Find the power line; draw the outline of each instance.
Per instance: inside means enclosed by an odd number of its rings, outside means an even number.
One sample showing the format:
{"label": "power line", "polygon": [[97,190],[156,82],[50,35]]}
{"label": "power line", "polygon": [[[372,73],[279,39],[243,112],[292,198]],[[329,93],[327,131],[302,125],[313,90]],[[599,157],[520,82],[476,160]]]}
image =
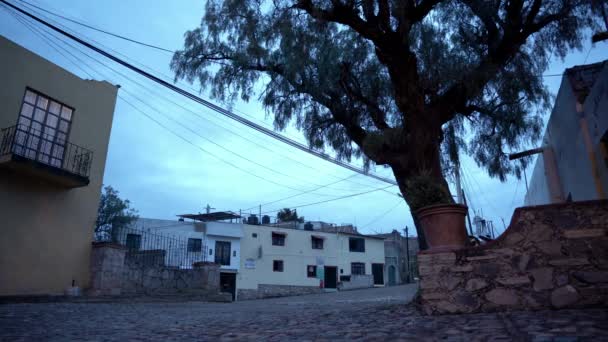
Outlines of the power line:
{"label": "power line", "polygon": [[401,204],[405,202],[404,201],[403,199],[399,199],[396,204],[392,207],[383,213],[379,215],[364,225],[360,227],[361,229],[365,228],[370,225],[374,223],[383,218],[395,209]]}
{"label": "power line", "polygon": [[23,0],[17,0],[30,6],[38,9],[42,11],[63,19],[84,27],[118,38],[124,40],[140,45],[155,49],[173,54],[175,51],[158,46],[140,41],[121,35],[104,30],[93,26],[62,15],[48,10],[36,5]]}
{"label": "power line", "polygon": [[[376,189],[368,191],[356,193],[327,200],[317,202],[305,204],[290,207],[291,209],[295,209],[314,205],[326,203],[342,199],[349,198],[361,195],[367,194],[385,189],[386,189],[392,186],[393,185],[390,185],[383,188]],[[277,209],[270,211],[262,212],[262,214],[270,213],[275,212],[282,210],[283,209]]]}
{"label": "power line", "polygon": [[235,120],[249,127],[259,131],[289,145],[328,161],[343,167],[396,186],[398,184],[393,180],[370,173],[362,169],[336,159],[324,153],[312,149],[303,144],[286,137],[240,116],[214,104],[178,87],[115,56],[107,52],[48,22],[12,4],[5,0],[0,0],[4,4],[22,13],[57,32],[112,60],[117,63],[177,93],[211,109],[219,113]]}

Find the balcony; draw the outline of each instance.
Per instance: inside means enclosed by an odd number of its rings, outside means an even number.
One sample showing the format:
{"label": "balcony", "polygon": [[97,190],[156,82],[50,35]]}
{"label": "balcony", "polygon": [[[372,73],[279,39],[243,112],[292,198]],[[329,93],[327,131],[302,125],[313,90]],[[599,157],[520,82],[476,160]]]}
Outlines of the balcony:
{"label": "balcony", "polygon": [[89,175],[93,152],[87,149],[60,139],[53,135],[47,134],[23,125],[17,125],[0,130],[0,168],[10,169],[17,173],[38,179],[61,187],[72,188],[87,186],[89,182]]}

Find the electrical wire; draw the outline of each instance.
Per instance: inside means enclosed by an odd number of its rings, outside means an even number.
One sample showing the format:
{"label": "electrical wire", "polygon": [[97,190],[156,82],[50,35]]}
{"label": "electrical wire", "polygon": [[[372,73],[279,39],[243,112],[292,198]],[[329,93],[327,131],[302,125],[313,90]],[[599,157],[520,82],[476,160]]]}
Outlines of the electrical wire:
{"label": "electrical wire", "polygon": [[313,155],[343,167],[377,179],[393,185],[397,185],[395,181],[387,178],[376,175],[337,159],[333,158],[326,154],[312,149],[305,145],[275,132],[257,124],[184,90],[179,87],[169,83],[156,76],[141,69],[85,41],[78,37],[63,30],[18,7],[5,0],[0,0],[4,4],[24,14],[38,22],[92,50],[137,73],[179,94],[213,110],[219,113],[235,120],[249,127],[259,131],[280,141]]}
{"label": "electrical wire", "polygon": [[400,205],[400,204],[405,203],[403,199],[399,199],[396,204],[392,207],[383,213],[372,219],[372,220],[365,224],[360,227],[360,229],[361,229],[365,228],[383,218],[390,213]]}

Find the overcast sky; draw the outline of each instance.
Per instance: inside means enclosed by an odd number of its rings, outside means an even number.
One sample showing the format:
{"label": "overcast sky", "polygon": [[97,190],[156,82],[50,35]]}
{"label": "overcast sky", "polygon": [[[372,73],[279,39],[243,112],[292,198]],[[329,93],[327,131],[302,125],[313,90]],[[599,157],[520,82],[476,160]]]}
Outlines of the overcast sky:
{"label": "overcast sky", "polygon": [[[218,210],[250,209],[257,214],[257,206],[284,198],[350,177],[346,180],[313,192],[263,206],[262,212],[328,200],[339,197],[385,187],[387,184],[342,168],[285,145],[168,91],[83,48],[76,49],[48,37],[40,38],[2,8],[0,12],[0,34],[35,52],[82,77],[108,81],[121,86],[115,112],[105,173],[104,183],[118,189],[123,197],[129,199],[142,217],[174,219],[176,214],[201,212],[208,203]],[[173,50],[181,48],[185,31],[199,26],[203,12],[204,0],[163,1],[159,0],[89,0],[27,0],[44,8],[107,30]],[[308,220],[356,224],[363,233],[386,232],[412,225],[409,209],[396,195],[396,186],[386,190],[301,208],[297,212]],[[515,208],[522,205],[525,192],[525,182],[512,177],[505,183],[492,179],[469,158],[463,157],[464,186],[471,208],[493,221],[499,232],[503,230],[503,219],[507,225]],[[169,66],[171,54],[127,42],[48,16],[85,36],[160,74],[171,77]],[[564,61],[555,60],[545,74],[560,74],[568,67],[608,59],[607,43],[593,45],[585,44],[583,51],[574,51]],[[249,103],[234,103],[232,110],[270,128],[273,121],[254,99]],[[552,93],[556,95],[562,77],[546,77],[545,81]],[[283,134],[303,142],[303,136],[293,128]],[[373,172],[392,179],[391,171],[378,166]],[[47,45],[48,40],[58,45],[54,49]],[[140,111],[162,124],[164,129]],[[94,57],[102,63],[93,60],[82,52]],[[180,83],[185,89],[192,85]]]}

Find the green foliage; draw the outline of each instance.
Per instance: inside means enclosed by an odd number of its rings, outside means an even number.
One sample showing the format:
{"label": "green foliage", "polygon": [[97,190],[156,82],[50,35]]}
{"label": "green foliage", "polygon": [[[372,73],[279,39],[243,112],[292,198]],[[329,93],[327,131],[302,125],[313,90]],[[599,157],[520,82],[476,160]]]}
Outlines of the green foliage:
{"label": "green foliage", "polygon": [[277,219],[278,217],[279,222],[304,222],[304,217],[299,217],[296,209],[292,210],[289,208],[285,208],[280,210],[277,214]]}
{"label": "green foliage", "polygon": [[105,186],[101,198],[96,221],[95,232],[98,233],[109,233],[117,229],[128,227],[131,223],[139,218],[136,210],[130,207],[130,203],[128,199],[122,200],[119,196],[119,192],[110,186]]}
{"label": "green foliage", "polygon": [[492,175],[504,181],[509,174],[520,175],[523,164],[508,162],[508,153],[533,145],[539,140],[542,127],[541,117],[550,106],[550,97],[541,77],[552,57],[564,57],[569,50],[581,48],[581,42],[592,29],[599,27],[601,17],[590,11],[591,0],[425,0],[407,1],[385,0],[372,1],[284,0],[207,0],[201,26],[185,33],[184,49],[175,53],[171,65],[177,78],[199,83],[216,99],[230,103],[239,98],[248,102],[254,95],[274,117],[274,126],[281,130],[291,123],[303,131],[312,149],[333,149],[339,158],[348,159],[362,157],[365,163],[390,166],[402,188],[406,179],[441,164],[447,172],[459,154],[454,147],[469,154]]}
{"label": "green foliage", "polygon": [[406,182],[406,191],[410,197],[409,205],[411,210],[414,212],[424,207],[437,204],[445,204],[454,203],[448,190],[428,176],[424,175],[412,176]]}

